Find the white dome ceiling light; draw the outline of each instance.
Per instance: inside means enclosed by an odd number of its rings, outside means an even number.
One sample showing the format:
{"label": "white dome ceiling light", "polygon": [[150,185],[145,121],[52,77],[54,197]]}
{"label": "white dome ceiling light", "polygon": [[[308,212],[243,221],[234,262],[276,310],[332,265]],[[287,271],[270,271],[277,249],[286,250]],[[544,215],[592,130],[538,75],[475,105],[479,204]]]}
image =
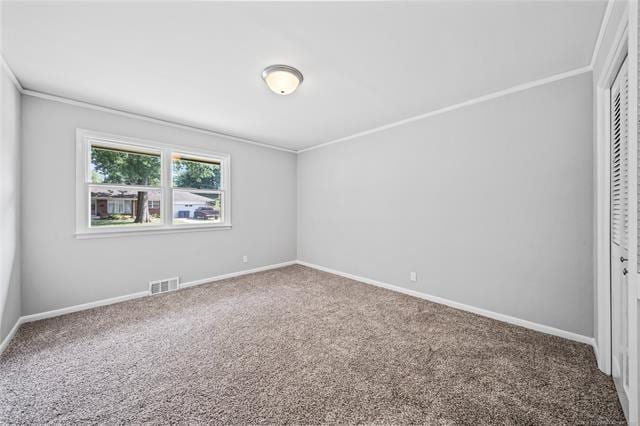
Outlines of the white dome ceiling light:
{"label": "white dome ceiling light", "polygon": [[288,95],[294,92],[303,80],[303,76],[301,72],[295,68],[285,65],[271,65],[262,71],[262,78],[270,89],[275,93],[279,95]]}

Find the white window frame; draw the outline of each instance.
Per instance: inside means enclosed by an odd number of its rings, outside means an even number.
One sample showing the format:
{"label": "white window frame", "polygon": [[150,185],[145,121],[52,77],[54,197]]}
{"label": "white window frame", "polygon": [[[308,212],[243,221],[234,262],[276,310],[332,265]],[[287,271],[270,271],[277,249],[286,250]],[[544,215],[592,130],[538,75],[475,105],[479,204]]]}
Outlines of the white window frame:
{"label": "white window frame", "polygon": [[[231,160],[230,155],[201,149],[195,152],[179,146],[83,129],[76,129],[76,238],[99,238],[132,235],[144,235],[158,233],[168,233],[231,229],[230,167]],[[124,227],[91,227],[91,209],[90,186],[126,187],[131,189],[142,188],[138,186],[132,185],[95,184],[91,182],[90,164],[91,160],[91,148],[94,144],[103,147],[109,147],[140,152],[159,153],[161,157],[161,182],[159,187],[144,187],[147,191],[161,191],[161,225],[128,225]],[[214,223],[173,224],[173,209],[172,160],[173,154],[221,162],[221,175],[220,190],[213,191],[222,193],[221,207],[222,221]],[[208,190],[192,190],[194,192],[211,192]],[[187,188],[175,188],[181,190],[191,190]]]}

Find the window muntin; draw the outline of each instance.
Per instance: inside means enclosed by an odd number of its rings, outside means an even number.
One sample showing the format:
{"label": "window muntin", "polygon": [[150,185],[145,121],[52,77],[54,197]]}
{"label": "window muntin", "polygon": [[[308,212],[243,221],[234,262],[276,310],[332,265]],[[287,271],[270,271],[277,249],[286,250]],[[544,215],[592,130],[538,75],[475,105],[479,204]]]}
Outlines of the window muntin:
{"label": "window muntin", "polygon": [[[158,232],[191,228],[209,227],[227,229],[231,227],[229,206],[227,197],[230,160],[229,155],[209,153],[193,153],[176,150],[168,145],[87,131],[78,129],[77,133],[78,171],[82,170],[77,188],[77,234],[80,239],[83,234],[118,234],[131,231]],[[143,210],[148,220],[142,223],[135,218]],[[189,211],[189,216],[185,213],[185,209]]]}

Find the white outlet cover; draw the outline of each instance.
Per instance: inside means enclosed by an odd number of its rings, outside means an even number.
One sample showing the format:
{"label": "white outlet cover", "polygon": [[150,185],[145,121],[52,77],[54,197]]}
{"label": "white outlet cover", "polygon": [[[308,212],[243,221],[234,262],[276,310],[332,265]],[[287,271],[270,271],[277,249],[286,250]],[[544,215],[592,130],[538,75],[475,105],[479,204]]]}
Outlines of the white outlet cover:
{"label": "white outlet cover", "polygon": [[243,263],[247,263],[248,261],[248,257],[249,256],[245,255],[243,257]]}
{"label": "white outlet cover", "polygon": [[410,275],[410,281],[416,282],[417,280],[417,273],[415,272],[411,272]]}

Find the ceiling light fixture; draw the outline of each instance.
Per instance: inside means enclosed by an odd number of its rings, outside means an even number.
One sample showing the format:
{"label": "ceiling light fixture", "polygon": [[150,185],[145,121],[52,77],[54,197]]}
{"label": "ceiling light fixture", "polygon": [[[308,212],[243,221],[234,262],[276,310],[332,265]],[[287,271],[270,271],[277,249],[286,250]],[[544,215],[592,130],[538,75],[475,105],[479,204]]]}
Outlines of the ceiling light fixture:
{"label": "ceiling light fixture", "polygon": [[285,65],[271,65],[262,71],[262,78],[270,89],[275,93],[279,95],[288,95],[294,92],[303,80],[303,76],[301,72],[295,68]]}

